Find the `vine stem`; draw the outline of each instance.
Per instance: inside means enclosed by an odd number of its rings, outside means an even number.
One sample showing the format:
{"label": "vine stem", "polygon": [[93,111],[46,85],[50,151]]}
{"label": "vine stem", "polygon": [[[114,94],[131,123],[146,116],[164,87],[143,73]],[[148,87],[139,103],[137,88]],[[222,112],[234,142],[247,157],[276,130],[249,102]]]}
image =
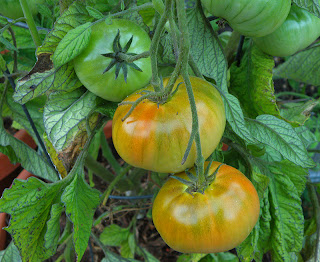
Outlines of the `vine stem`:
{"label": "vine stem", "polygon": [[150,54],[152,73],[152,78],[151,82],[156,92],[160,92],[161,90],[160,80],[159,78],[157,62],[157,55],[159,43],[160,43],[161,35],[164,29],[164,27],[168,19],[168,15],[170,10],[171,2],[173,0],[166,0],[165,6],[165,10],[161,16],[157,26],[151,43],[150,50]]}
{"label": "vine stem", "polygon": [[34,42],[36,46],[37,47],[41,45],[41,40],[36,27],[33,17],[27,2],[26,0],[19,0],[25,17],[30,31]]}
{"label": "vine stem", "polygon": [[148,51],[135,55],[129,55],[119,52],[121,53],[118,53],[119,58],[129,63],[131,63],[142,58],[146,58],[150,56],[150,51]]}
{"label": "vine stem", "polygon": [[105,192],[104,193],[102,199],[103,197],[103,200],[102,205],[106,205],[107,199],[108,201],[109,196],[111,193],[116,184],[123,178],[132,167],[129,164],[127,167],[122,169],[121,171],[114,179],[109,185]]}
{"label": "vine stem", "polygon": [[177,13],[178,19],[178,23],[180,30],[181,34],[181,38],[180,53],[179,58],[182,57],[181,68],[182,76],[184,80],[188,94],[192,115],[192,130],[187,148],[184,159],[185,161],[189,153],[194,139],[196,144],[197,157],[196,162],[197,168],[198,184],[202,186],[206,179],[204,172],[204,159],[202,155],[201,143],[200,138],[198,117],[195,99],[193,94],[192,87],[188,73],[188,65],[190,45],[186,14],[184,0],[176,0]]}

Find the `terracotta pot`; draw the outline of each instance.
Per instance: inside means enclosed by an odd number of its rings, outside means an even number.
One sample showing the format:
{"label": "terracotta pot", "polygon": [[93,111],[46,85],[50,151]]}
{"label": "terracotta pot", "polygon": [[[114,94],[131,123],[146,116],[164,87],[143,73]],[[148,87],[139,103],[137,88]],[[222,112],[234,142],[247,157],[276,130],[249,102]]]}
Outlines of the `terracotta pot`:
{"label": "terracotta pot", "polygon": [[[8,176],[20,166],[20,164],[18,163],[14,165],[15,164],[12,164],[7,156],[1,153],[0,154],[0,181],[7,177]],[[35,149],[37,146],[33,139],[32,138],[27,132],[27,131],[22,129],[17,132],[16,133],[14,136],[28,145],[32,148]]]}
{"label": "terracotta pot", "polygon": [[[7,232],[3,229],[2,228],[7,226],[6,221],[6,213],[0,213],[0,251],[4,249],[5,249],[6,240],[7,234]],[[34,175],[32,174],[26,170],[23,170],[17,177],[17,179],[25,180]]]}
{"label": "terracotta pot", "polygon": [[107,121],[107,122],[103,129],[106,139],[111,138],[112,136],[112,120],[111,120]]}
{"label": "terracotta pot", "polygon": [[3,250],[5,248],[7,232],[1,228],[8,226],[6,224],[6,213],[0,213],[0,250]]}

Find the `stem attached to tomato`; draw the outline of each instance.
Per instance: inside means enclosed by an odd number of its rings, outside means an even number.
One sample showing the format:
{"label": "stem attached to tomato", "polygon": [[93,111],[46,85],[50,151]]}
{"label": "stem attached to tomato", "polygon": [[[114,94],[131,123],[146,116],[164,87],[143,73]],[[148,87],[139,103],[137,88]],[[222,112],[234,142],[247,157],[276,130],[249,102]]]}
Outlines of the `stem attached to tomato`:
{"label": "stem attached to tomato", "polygon": [[135,55],[130,55],[123,53],[118,53],[118,57],[123,60],[127,62],[127,63],[131,63],[142,58],[146,58],[150,56],[150,51],[148,51]]}
{"label": "stem attached to tomato", "polygon": [[166,0],[165,6],[165,10],[164,12],[161,16],[157,26],[151,43],[150,50],[150,55],[152,71],[152,78],[151,82],[156,92],[160,92],[161,90],[160,80],[158,72],[157,59],[158,48],[163,30],[166,23],[168,19],[168,14],[170,9],[171,3],[172,0]]}
{"label": "stem attached to tomato", "polygon": [[189,153],[194,139],[196,143],[197,155],[196,163],[197,167],[198,185],[203,185],[206,179],[204,173],[204,159],[202,153],[200,137],[198,117],[195,99],[194,96],[188,72],[188,67],[189,53],[190,47],[189,36],[187,24],[187,20],[184,0],[176,0],[178,23],[180,29],[181,35],[179,61],[181,57],[181,70],[182,76],[184,80],[188,94],[192,115],[192,130],[189,141],[187,149],[183,160],[185,161]]}
{"label": "stem attached to tomato", "polygon": [[128,165],[128,166],[122,169],[120,173],[118,173],[118,174],[110,184],[107,189],[104,193],[102,198],[103,200],[102,205],[105,205],[114,187],[127,173],[132,167],[133,166]]}
{"label": "stem attached to tomato", "polygon": [[20,0],[20,4],[21,6],[28,25],[34,42],[37,47],[41,45],[41,43],[42,43],[37,30],[33,17],[27,2],[26,0]]}

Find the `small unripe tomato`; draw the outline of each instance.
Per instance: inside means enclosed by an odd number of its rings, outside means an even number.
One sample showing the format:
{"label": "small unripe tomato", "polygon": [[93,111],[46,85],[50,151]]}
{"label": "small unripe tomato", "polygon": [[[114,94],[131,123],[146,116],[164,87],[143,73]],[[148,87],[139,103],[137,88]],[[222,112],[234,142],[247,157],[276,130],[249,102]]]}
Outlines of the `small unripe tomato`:
{"label": "small unripe tomato", "polygon": [[[146,99],[138,104],[129,116],[123,122],[122,119],[130,109],[131,105],[126,104],[119,106],[114,114],[112,136],[115,148],[122,159],[133,166],[157,172],[168,173],[173,173],[180,172],[194,165],[197,156],[195,142],[193,142],[188,158],[184,164],[181,163],[186,151],[192,128],[192,115],[187,92],[183,79],[179,77],[174,86],[174,91],[179,86],[175,94],[164,103],[160,104]],[[204,158],[208,158],[218,145],[223,134],[226,122],[225,110],[222,99],[218,91],[211,84],[204,80],[196,77],[190,77],[197,108],[198,119],[202,153]],[[142,96],[142,92],[149,92],[154,90],[151,85],[146,88],[142,89],[126,98],[123,102],[133,102]],[[162,80],[165,87],[167,85],[169,78],[166,78]]]}
{"label": "small unripe tomato", "polygon": [[246,36],[253,37],[260,37],[271,33],[283,23],[289,12],[291,5],[291,0],[254,0],[256,1],[248,0],[201,0],[202,4],[208,11],[214,15],[225,19],[234,30]]}
{"label": "small unripe tomato", "polygon": [[[237,246],[246,239],[258,221],[260,209],[259,197],[255,188],[248,178],[238,170],[228,165],[222,165],[218,171],[214,180],[205,190],[203,194],[198,192],[187,192],[188,186],[174,178],[170,178],[161,188],[153,203],[152,214],[153,222],[156,228],[165,242],[173,249],[183,253],[211,253],[227,251]],[[214,173],[221,163],[214,161],[210,167],[210,174]],[[186,173],[182,172],[174,175],[190,181]],[[195,175],[195,169],[190,170]]]}
{"label": "small unripe tomato", "polygon": [[264,52],[270,55],[275,56],[283,57],[292,55],[297,52],[309,46],[313,42],[320,36],[320,19],[314,15],[303,9],[293,4],[291,8],[290,12],[287,18],[283,24],[276,30],[272,33],[263,37],[255,38],[253,39],[256,45]]}

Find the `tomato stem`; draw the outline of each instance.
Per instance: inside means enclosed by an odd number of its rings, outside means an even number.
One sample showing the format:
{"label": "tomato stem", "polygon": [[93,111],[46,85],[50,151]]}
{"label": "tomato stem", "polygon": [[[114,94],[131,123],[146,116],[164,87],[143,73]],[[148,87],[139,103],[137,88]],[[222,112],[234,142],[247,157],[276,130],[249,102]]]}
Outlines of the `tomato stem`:
{"label": "tomato stem", "polygon": [[133,166],[128,165],[128,166],[122,169],[120,173],[119,172],[117,176],[115,176],[114,180],[110,183],[107,189],[103,194],[102,198],[103,200],[102,205],[106,205],[107,199],[108,201],[109,196],[111,193],[116,184],[125,176],[132,167]]}
{"label": "tomato stem", "polygon": [[27,2],[26,0],[20,0],[20,4],[21,6],[29,28],[32,38],[34,42],[37,47],[41,45],[42,43],[42,42],[38,33],[33,17]]}
{"label": "tomato stem", "polygon": [[197,111],[196,104],[188,72],[188,66],[190,46],[189,35],[187,24],[187,20],[184,0],[176,0],[178,23],[180,29],[181,35],[179,61],[181,57],[181,70],[182,76],[184,80],[188,94],[192,115],[192,130],[185,155],[184,159],[185,161],[189,153],[194,140],[195,140],[197,152],[197,157],[196,161],[198,181],[198,187],[202,192],[203,186],[206,180],[204,172],[204,163],[205,161],[202,154],[201,143],[200,138],[198,116]]}
{"label": "tomato stem", "polygon": [[131,63],[142,58],[146,58],[150,56],[150,51],[148,51],[135,55],[130,55],[123,53],[118,53],[118,57],[123,60],[127,62],[127,63]]}
{"label": "tomato stem", "polygon": [[159,74],[158,75],[157,57],[159,42],[160,44],[161,35],[164,29],[164,27],[168,19],[168,14],[170,9],[171,3],[172,0],[166,0],[165,7],[165,11],[161,16],[157,26],[151,43],[150,50],[150,54],[152,73],[152,78],[151,83],[153,86],[156,92],[160,92],[161,91]]}

